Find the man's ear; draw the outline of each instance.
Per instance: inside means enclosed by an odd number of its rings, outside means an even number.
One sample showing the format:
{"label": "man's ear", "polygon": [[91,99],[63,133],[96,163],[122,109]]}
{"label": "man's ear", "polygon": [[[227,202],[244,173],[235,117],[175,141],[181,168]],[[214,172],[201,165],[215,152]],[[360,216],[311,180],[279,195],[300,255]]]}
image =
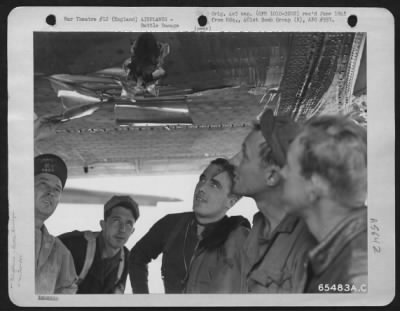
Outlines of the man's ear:
{"label": "man's ear", "polygon": [[309,189],[308,193],[310,202],[313,203],[319,200],[320,198],[329,196],[330,194],[330,186],[328,181],[323,177],[318,174],[313,174],[310,179]]}
{"label": "man's ear", "polygon": [[281,168],[278,165],[272,164],[264,168],[264,176],[266,184],[270,187],[273,187],[279,184],[282,178],[281,174],[280,173]]}
{"label": "man's ear", "polygon": [[101,229],[104,230],[105,224],[104,220],[100,220],[100,223],[99,221]]}

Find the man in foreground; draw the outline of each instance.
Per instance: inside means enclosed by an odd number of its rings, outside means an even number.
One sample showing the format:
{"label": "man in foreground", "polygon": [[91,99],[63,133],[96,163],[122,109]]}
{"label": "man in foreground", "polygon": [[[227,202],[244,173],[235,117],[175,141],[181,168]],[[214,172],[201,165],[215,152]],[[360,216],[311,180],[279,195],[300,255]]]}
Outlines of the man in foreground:
{"label": "man in foreground", "polygon": [[365,292],[367,288],[367,210],[365,206],[367,194],[367,137],[365,129],[358,125],[350,119],[338,116],[326,116],[310,121],[302,132],[290,146],[287,163],[283,171],[285,179],[284,192],[284,197],[288,204],[292,213],[299,215],[303,218],[312,234],[318,242],[317,246],[309,252],[309,269],[305,291],[313,293],[324,292]]}
{"label": "man in foreground", "polygon": [[227,160],[219,158],[211,162],[201,175],[194,191],[193,212],[170,214],[159,220],[139,242],[131,249],[130,264],[130,279],[134,293],[149,293],[147,264],[162,253],[162,274],[166,293],[231,293],[240,291],[240,249],[248,233],[249,222],[241,216],[226,217],[226,213],[237,201],[239,197],[231,193],[233,169]]}
{"label": "man in foreground", "polygon": [[76,282],[77,278],[73,260],[71,254],[59,239],[53,236],[48,232],[44,223],[54,212],[59,202],[67,177],[67,168],[63,160],[57,156],[52,154],[44,154],[37,156],[34,160],[35,212],[35,288],[36,294],[74,294],[77,289]]}
{"label": "man in foreground", "polygon": [[307,253],[315,243],[313,236],[309,233],[305,224],[300,218],[293,216],[288,216],[282,197],[282,190],[283,184],[280,172],[285,163],[285,158],[288,147],[299,131],[299,126],[288,117],[274,116],[272,111],[268,109],[262,115],[259,122],[255,124],[253,129],[245,139],[242,145],[242,150],[230,160],[236,166],[233,192],[239,195],[243,195],[254,199],[259,212],[254,215],[252,229],[244,245],[242,260],[242,270],[241,291],[255,293],[298,293],[303,291],[305,284],[305,265]]}
{"label": "man in foreground", "polygon": [[124,293],[128,270],[128,263],[129,253],[128,249],[124,246],[134,231],[134,226],[139,216],[139,211],[137,203],[130,196],[113,196],[104,206],[104,220],[99,221],[102,231],[98,232],[84,231],[86,232],[75,231],[63,234],[59,237],[72,254],[79,277],[77,294],[120,294]]}

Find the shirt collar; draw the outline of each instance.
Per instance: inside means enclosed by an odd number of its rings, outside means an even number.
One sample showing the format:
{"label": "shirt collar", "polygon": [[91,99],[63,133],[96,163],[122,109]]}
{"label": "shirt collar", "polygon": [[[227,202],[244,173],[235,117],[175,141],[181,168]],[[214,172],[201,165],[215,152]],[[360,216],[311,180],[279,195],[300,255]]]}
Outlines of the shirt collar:
{"label": "shirt collar", "polygon": [[42,233],[41,243],[39,257],[38,262],[38,266],[40,267],[45,263],[47,262],[48,258],[50,255],[53,248],[53,246],[55,242],[55,237],[49,234],[49,233],[45,225],[43,225],[41,229]]}
{"label": "shirt collar", "polygon": [[277,236],[281,234],[290,235],[295,229],[299,221],[298,217],[290,215],[285,216],[280,223],[275,229],[274,232],[271,233],[269,229],[269,224],[265,217],[261,212],[257,212],[253,217],[253,225],[248,236],[244,245],[244,249],[246,260],[248,263],[249,270],[257,262],[260,260],[261,256],[263,256],[274,240]]}
{"label": "shirt collar", "polygon": [[292,233],[295,228],[297,223],[298,223],[299,219],[298,217],[291,215],[286,215],[282,221],[280,223],[275,230],[278,233],[288,233],[288,234]]}
{"label": "shirt collar", "polygon": [[366,208],[359,208],[354,211],[340,223],[313,249],[309,253],[309,259],[314,273],[317,275],[321,274],[330,264],[333,260],[353,238],[360,233],[367,230],[367,212]]}
{"label": "shirt collar", "polygon": [[229,217],[225,216],[224,217],[217,221],[212,223],[204,224],[199,224],[194,216],[194,220],[193,222],[194,226],[194,230],[197,230],[197,225],[205,226],[204,227],[204,229],[201,235],[202,240],[203,239],[206,237],[210,236],[219,225]]}
{"label": "shirt collar", "polygon": [[[270,230],[264,230],[261,236],[265,239],[269,239],[273,238],[276,234],[283,233],[288,233],[288,234],[292,233],[295,228],[297,223],[298,223],[299,219],[297,216],[290,215],[286,215],[278,225],[275,229],[273,233],[270,233],[268,237],[266,234]],[[269,227],[269,225],[266,220],[264,215],[260,212],[258,212],[254,215],[253,220],[253,226],[258,226],[256,227],[264,228]]]}
{"label": "shirt collar", "polygon": [[44,224],[41,229],[42,233],[42,241],[46,243],[50,243],[50,244],[54,243],[55,237],[51,235],[50,234],[48,231],[46,226]]}

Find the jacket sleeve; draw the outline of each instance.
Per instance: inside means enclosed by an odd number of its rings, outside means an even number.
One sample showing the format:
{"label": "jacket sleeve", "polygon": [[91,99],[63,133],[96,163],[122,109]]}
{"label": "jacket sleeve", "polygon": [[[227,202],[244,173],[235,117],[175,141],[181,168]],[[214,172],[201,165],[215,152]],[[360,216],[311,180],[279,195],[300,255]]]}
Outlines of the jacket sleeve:
{"label": "jacket sleeve", "polygon": [[170,230],[170,217],[166,216],[154,224],[144,237],[136,243],[136,245],[131,249],[129,260],[129,275],[133,293],[149,293],[148,282],[148,263],[152,260],[158,257],[160,253],[162,253],[165,242],[165,237]]}
{"label": "jacket sleeve", "polygon": [[58,246],[62,249],[61,254],[61,262],[60,269],[55,288],[55,294],[75,294],[77,290],[77,277],[74,262],[71,254],[67,248],[60,242]]}

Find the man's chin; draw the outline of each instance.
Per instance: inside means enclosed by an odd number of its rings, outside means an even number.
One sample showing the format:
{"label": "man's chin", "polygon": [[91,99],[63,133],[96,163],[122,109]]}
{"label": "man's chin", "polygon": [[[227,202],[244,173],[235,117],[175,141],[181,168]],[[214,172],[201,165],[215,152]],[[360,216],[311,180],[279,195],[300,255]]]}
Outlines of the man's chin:
{"label": "man's chin", "polygon": [[126,240],[114,239],[114,247],[116,248],[120,248],[124,246],[126,242]]}
{"label": "man's chin", "polygon": [[205,206],[207,209],[206,203],[202,202],[195,202],[193,205],[193,211],[196,212],[198,210],[200,210],[204,208]]}
{"label": "man's chin", "polygon": [[35,207],[35,210],[39,211],[41,213],[51,214],[50,215],[55,211],[56,208],[57,207],[50,203],[42,203],[44,204],[40,204],[39,207]]}
{"label": "man's chin", "polygon": [[35,213],[35,219],[40,220],[43,222],[47,220],[53,213],[46,213],[36,210]]}

